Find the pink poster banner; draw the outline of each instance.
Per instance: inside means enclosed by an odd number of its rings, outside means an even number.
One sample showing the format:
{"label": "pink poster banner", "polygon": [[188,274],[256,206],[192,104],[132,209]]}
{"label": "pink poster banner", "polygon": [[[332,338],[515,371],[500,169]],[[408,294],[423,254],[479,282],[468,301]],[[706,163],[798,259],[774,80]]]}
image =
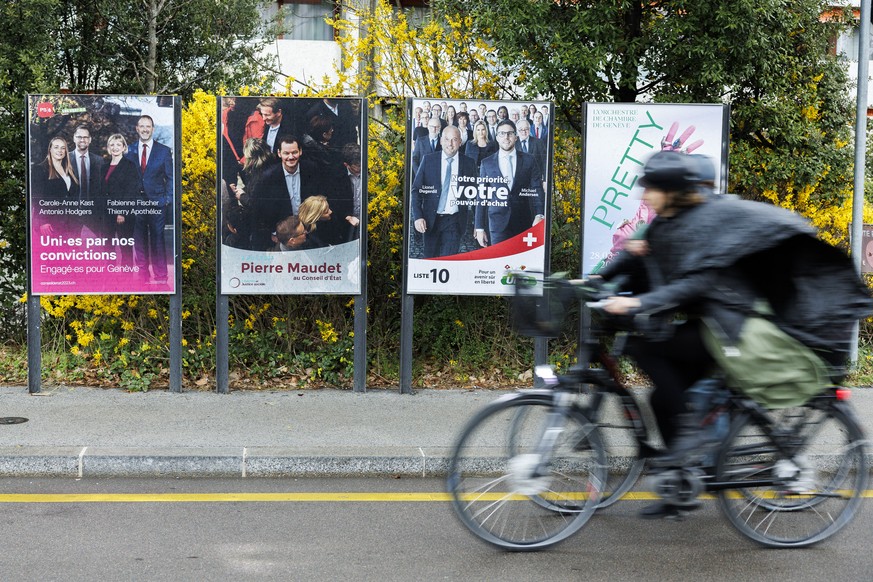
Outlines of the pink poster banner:
{"label": "pink poster banner", "polygon": [[175,206],[178,169],[173,149],[180,128],[176,127],[178,99],[163,96],[95,95],[29,95],[28,100],[28,158],[30,165],[28,185],[30,290],[33,295],[76,294],[171,294],[175,292]]}

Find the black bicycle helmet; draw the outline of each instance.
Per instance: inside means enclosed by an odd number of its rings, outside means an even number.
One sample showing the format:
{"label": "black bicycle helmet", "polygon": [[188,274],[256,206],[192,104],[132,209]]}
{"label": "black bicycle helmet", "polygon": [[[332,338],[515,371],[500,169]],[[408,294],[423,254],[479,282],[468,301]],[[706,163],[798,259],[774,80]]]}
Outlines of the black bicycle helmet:
{"label": "black bicycle helmet", "polygon": [[673,151],[660,151],[651,156],[644,166],[643,174],[638,183],[645,188],[651,187],[669,191],[688,191],[696,189],[700,181],[699,164],[688,155]]}
{"label": "black bicycle helmet", "polygon": [[709,183],[714,183],[716,179],[716,168],[711,158],[702,154],[689,154],[689,157],[698,164],[698,178],[700,182]]}

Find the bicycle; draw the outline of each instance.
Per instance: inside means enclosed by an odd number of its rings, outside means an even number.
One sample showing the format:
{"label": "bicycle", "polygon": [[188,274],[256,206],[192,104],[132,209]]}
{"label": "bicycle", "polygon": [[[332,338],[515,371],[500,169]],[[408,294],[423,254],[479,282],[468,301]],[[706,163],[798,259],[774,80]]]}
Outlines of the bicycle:
{"label": "bicycle", "polygon": [[[614,327],[594,328],[580,338],[576,358],[577,364],[569,368],[561,378],[561,384],[575,385],[576,400],[582,415],[598,426],[608,461],[606,479],[597,509],[605,509],[618,501],[633,487],[645,470],[647,460],[662,451],[651,442],[649,424],[637,399],[623,380],[619,368],[619,359],[623,355],[628,335],[625,331],[616,331],[610,346],[602,340]],[[557,337],[567,302],[577,301],[578,289],[569,294],[565,290],[553,294],[563,303],[554,305],[542,304],[530,306],[531,298],[536,302],[539,295],[528,293],[537,287],[524,285],[525,278],[516,278],[516,282],[521,282],[521,289],[514,299],[514,312],[513,325],[521,335],[544,337]],[[615,289],[618,285],[590,287],[581,292],[582,296],[603,297]],[[532,319],[525,315],[532,308],[541,315]],[[592,363],[600,367],[591,368]]]}
{"label": "bicycle", "polygon": [[[759,544],[770,547],[805,547],[826,539],[847,525],[857,512],[868,479],[864,436],[847,401],[847,390],[833,386],[800,407],[777,411],[768,410],[741,394],[724,390],[724,398],[713,398],[700,420],[704,428],[727,414],[731,420],[728,436],[723,441],[708,443],[678,465],[661,468],[654,478],[656,492],[676,504],[691,504],[704,491],[716,493],[722,513],[738,531]],[[585,356],[570,373],[559,377],[548,367],[536,368],[546,387],[507,395],[480,410],[466,425],[453,450],[447,480],[453,507],[463,523],[478,537],[498,547],[511,550],[537,550],[553,546],[580,530],[601,504],[607,484],[607,457],[602,437],[603,428],[586,415],[595,410],[577,401],[580,381],[607,393],[613,387],[608,369],[589,367],[598,360],[593,350],[580,351]],[[539,331],[550,327],[573,301],[597,302],[602,296],[587,287],[557,280],[532,278],[516,283],[516,316]],[[592,337],[603,332],[603,328],[592,327]],[[599,338],[582,338],[586,344]]]}

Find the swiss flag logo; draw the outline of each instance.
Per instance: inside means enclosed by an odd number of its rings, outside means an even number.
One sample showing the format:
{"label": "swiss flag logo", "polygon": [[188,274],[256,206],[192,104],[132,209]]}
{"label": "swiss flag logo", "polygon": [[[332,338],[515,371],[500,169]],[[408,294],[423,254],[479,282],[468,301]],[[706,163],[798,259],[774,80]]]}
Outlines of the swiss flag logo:
{"label": "swiss flag logo", "polygon": [[36,113],[38,117],[43,118],[53,117],[55,113],[53,104],[49,102],[42,102],[37,105]]}

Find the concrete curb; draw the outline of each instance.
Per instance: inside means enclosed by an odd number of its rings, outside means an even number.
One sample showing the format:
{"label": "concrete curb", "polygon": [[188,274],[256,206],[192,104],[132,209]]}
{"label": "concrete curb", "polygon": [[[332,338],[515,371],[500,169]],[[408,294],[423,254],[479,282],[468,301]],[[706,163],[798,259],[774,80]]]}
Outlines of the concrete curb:
{"label": "concrete curb", "polygon": [[[451,453],[444,449],[382,452],[369,450],[311,450],[304,451],[273,447],[195,449],[191,448],[139,449],[72,447],[0,447],[0,477],[56,477],[60,478],[153,477],[289,478],[302,477],[359,477],[392,476],[442,478],[447,475]],[[619,472],[627,470],[632,460],[627,457],[610,458],[611,470]],[[865,455],[868,466],[873,473],[873,451]],[[485,454],[480,458],[486,466],[490,455]]]}
{"label": "concrete curb", "polygon": [[248,478],[342,476],[381,476],[390,475],[432,477],[445,476],[448,466],[448,452],[443,450],[427,451],[421,448],[386,451],[343,449],[299,450],[276,447],[131,449],[127,448],[56,447],[0,447],[0,477],[55,477],[78,478],[113,477],[158,477],[162,476]]}

